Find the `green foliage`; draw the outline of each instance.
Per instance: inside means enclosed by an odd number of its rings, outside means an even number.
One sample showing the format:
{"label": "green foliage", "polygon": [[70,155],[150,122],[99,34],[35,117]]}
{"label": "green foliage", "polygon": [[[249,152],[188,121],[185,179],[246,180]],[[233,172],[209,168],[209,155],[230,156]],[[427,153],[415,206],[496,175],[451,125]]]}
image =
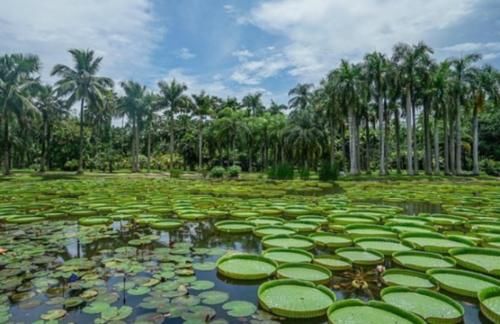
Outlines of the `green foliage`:
{"label": "green foliage", "polygon": [[308,168],[303,168],[299,170],[299,173],[300,179],[304,180],[308,180],[310,177],[310,172]]}
{"label": "green foliage", "polygon": [[220,166],[215,166],[217,167],[213,167],[210,171],[210,178],[223,178],[226,172],[224,168]]}
{"label": "green foliage", "polygon": [[319,179],[322,181],[336,181],[339,175],[339,168],[337,167],[337,163],[334,163],[332,166],[330,162],[325,160],[326,161],[323,161],[320,167],[319,174]]}
{"label": "green foliage", "polygon": [[65,161],[63,169],[65,171],[76,171],[78,168],[78,160],[74,159]]}
{"label": "green foliage", "polygon": [[480,164],[485,173],[492,176],[500,176],[500,162],[492,160],[493,159],[484,159],[486,160],[482,160]]}
{"label": "green foliage", "polygon": [[182,170],[178,169],[172,169],[168,172],[170,172],[170,177],[173,178],[180,178],[182,174]]}
{"label": "green foliage", "polygon": [[232,165],[234,166],[230,166],[227,170],[228,176],[231,178],[237,178],[241,172],[241,168],[240,166]]}
{"label": "green foliage", "polygon": [[283,164],[278,164],[271,167],[268,172],[268,176],[270,179],[285,180],[292,180],[294,177],[294,171],[293,166],[290,165],[285,163],[281,163]]}

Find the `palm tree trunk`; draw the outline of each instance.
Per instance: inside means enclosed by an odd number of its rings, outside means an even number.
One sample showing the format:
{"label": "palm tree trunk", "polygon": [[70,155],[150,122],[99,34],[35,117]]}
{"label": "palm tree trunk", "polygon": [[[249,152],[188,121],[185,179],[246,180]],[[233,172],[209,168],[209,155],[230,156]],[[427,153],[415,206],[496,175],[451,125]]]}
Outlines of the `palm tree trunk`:
{"label": "palm tree trunk", "polygon": [[400,133],[400,122],[399,109],[396,105],[395,110],[395,122],[396,142],[396,163],[397,173],[401,175],[401,157],[400,138],[401,138]]}
{"label": "palm tree trunk", "polygon": [[[413,100],[412,103],[412,114],[411,118],[412,122],[412,126],[413,146],[413,153],[412,151],[413,156],[414,170],[414,174],[418,174],[419,170],[418,152],[416,122],[416,107],[415,109],[416,104]],[[411,99],[415,100],[414,95]]]}
{"label": "palm tree trunk", "polygon": [[473,118],[472,122],[473,130],[473,175],[479,175],[479,152],[478,148],[479,144],[479,133],[478,135],[479,129],[478,112],[476,107],[475,106],[473,113]]}
{"label": "palm tree trunk", "polygon": [[379,145],[380,153],[379,170],[379,174],[382,175],[386,175],[385,160],[385,133],[384,106],[382,98],[383,97],[379,95],[378,100],[378,109],[379,131]]}
{"label": "palm tree trunk", "polygon": [[450,158],[450,168],[452,173],[456,175],[456,162],[455,157],[456,159],[455,144],[455,135],[454,130],[455,132],[453,118],[450,118],[449,123],[449,128],[450,134],[449,138]]}
{"label": "palm tree trunk", "polygon": [[449,135],[448,124],[449,114],[448,107],[449,106],[445,105],[444,110],[443,126],[444,144],[444,171],[446,175],[450,175],[450,158],[449,139]]}
{"label": "palm tree trunk", "polygon": [[357,175],[358,173],[357,157],[356,138],[356,133],[355,129],[357,124],[355,119],[355,115],[352,107],[349,107],[348,112],[349,134],[349,144],[350,166],[350,171],[351,175]]}
{"label": "palm tree trunk", "polygon": [[412,133],[412,109],[411,94],[409,86],[406,91],[407,92],[406,97],[406,117],[407,139],[407,175],[414,175],[413,166],[413,146],[412,142],[413,138]]}
{"label": "palm tree trunk", "polygon": [[3,110],[3,114],[2,118],[4,123],[4,128],[3,126],[4,131],[3,142],[3,175],[9,175],[10,173],[10,164],[9,143],[9,126],[8,117],[6,109],[6,105],[4,105]]}
{"label": "palm tree trunk", "polygon": [[439,144],[439,139],[438,122],[437,115],[434,119],[434,172],[435,176],[440,174],[440,170],[439,151],[440,153]]}
{"label": "palm tree trunk", "polygon": [[151,124],[148,128],[147,135],[147,172],[150,173],[151,171]]}
{"label": "palm tree trunk", "polygon": [[456,130],[456,146],[455,150],[456,156],[455,160],[456,166],[456,173],[461,175],[462,171],[462,149],[461,128],[461,113],[460,104],[458,100],[456,104],[457,105],[456,118],[455,124]]}
{"label": "palm tree trunk", "polygon": [[370,136],[369,125],[369,121],[368,112],[365,117],[365,160],[366,172],[370,172]]}
{"label": "palm tree trunk", "polygon": [[200,128],[198,136],[198,167],[200,171],[202,170],[203,158],[202,154],[203,146],[203,128]]}
{"label": "palm tree trunk", "polygon": [[385,175],[389,174],[389,169],[390,165],[389,160],[390,151],[389,151],[390,129],[390,114],[388,110],[387,103],[387,101],[384,97],[384,151],[384,165]]}
{"label": "palm tree trunk", "polygon": [[249,145],[248,148],[248,161],[249,165],[248,170],[250,173],[253,171],[253,165],[252,167],[253,162],[252,155],[252,151],[251,149],[252,145]]}
{"label": "palm tree trunk", "polygon": [[331,137],[330,142],[330,166],[333,167],[335,163],[336,147],[336,139],[337,135],[336,133],[337,131],[334,123],[332,119],[330,121],[330,133]]}
{"label": "palm tree trunk", "polygon": [[424,167],[426,175],[430,175],[432,174],[431,165],[431,145],[429,121],[429,108],[430,104],[427,99],[424,105],[424,159]]}
{"label": "palm tree trunk", "polygon": [[40,172],[43,173],[46,171],[47,152],[48,142],[48,119],[45,112],[44,114],[43,112],[43,133],[42,148],[42,152],[40,162]]}
{"label": "palm tree trunk", "polygon": [[80,112],[80,116],[79,135],[80,136],[79,141],[79,162],[78,167],[77,174],[82,174],[83,172],[83,158],[84,138],[84,127],[83,129],[84,123],[84,107],[85,101],[83,97],[81,100]]}
{"label": "palm tree trunk", "polygon": [[108,137],[109,142],[108,145],[108,165],[109,173],[112,173],[113,171],[113,166],[112,155],[113,147],[112,142],[113,144],[112,133],[112,117],[109,118]]}
{"label": "palm tree trunk", "polygon": [[169,169],[171,169],[173,164],[173,162],[174,156],[173,158],[174,152],[174,118],[172,115],[170,123],[170,137],[169,150],[170,160],[169,165]]}

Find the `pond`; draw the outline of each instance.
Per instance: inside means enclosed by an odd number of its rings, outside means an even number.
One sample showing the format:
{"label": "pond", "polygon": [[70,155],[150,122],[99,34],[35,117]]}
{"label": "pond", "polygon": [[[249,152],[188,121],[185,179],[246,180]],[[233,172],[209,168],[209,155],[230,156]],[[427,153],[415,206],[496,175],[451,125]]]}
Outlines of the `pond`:
{"label": "pond", "polygon": [[[348,269],[330,268],[332,275],[324,284],[340,299],[381,300],[381,290],[387,286],[404,287],[413,284],[429,284],[429,288],[458,302],[464,307],[464,322],[469,323],[490,323],[480,311],[477,298],[446,289],[437,273],[435,278],[404,264],[405,251],[438,255],[436,261],[452,262],[451,269],[471,269],[448,255],[447,250],[438,251],[441,243],[456,246],[489,246],[478,249],[495,250],[500,226],[496,220],[500,213],[499,187],[488,181],[463,184],[446,181],[403,183],[340,182],[334,185],[311,181],[267,182],[263,180],[222,182],[141,178],[85,178],[47,180],[31,179],[13,180],[0,183],[0,323],[19,322],[60,322],[193,323],[270,323],[274,322],[303,323],[304,319],[288,319],[264,310],[258,299],[258,288],[273,278],[243,280],[231,279],[217,271],[216,263],[221,257],[241,252],[260,255],[276,244],[298,239],[314,244],[308,250],[318,260],[337,254],[336,259],[348,265]],[[472,270],[491,279],[494,287],[500,274],[500,255],[493,253],[488,275],[482,270]],[[378,260],[367,265],[355,258],[351,247],[368,248]],[[263,236],[251,231],[257,222],[261,231],[289,230],[300,233],[285,237]],[[350,243],[341,246],[322,240],[344,238]],[[328,318],[324,315],[307,320],[308,323],[324,323]],[[396,246],[403,249],[399,258],[386,251]],[[158,229],[161,224],[180,222],[171,229]],[[237,221],[227,227],[225,220]],[[279,266],[285,276],[286,267]],[[240,229],[250,225],[250,231]],[[432,239],[440,242],[434,247]]]}

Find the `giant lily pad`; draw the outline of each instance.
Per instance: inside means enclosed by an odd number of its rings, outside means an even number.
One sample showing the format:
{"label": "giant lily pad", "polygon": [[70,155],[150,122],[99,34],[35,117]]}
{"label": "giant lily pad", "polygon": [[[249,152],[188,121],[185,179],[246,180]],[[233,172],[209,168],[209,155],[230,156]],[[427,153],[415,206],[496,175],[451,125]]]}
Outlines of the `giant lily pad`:
{"label": "giant lily pad", "polygon": [[413,245],[417,248],[423,250],[431,252],[443,253],[447,253],[450,249],[454,248],[469,247],[473,246],[473,243],[467,240],[460,238],[449,238],[441,234],[437,233],[402,233],[401,236],[402,240]]}
{"label": "giant lily pad", "polygon": [[199,294],[198,297],[201,298],[201,302],[208,305],[212,305],[221,304],[225,302],[229,299],[229,294],[225,292],[221,291],[211,290],[213,291],[206,291]]}
{"label": "giant lily pad", "polygon": [[392,258],[394,262],[406,268],[421,271],[427,271],[428,269],[443,268],[451,268],[455,266],[456,262],[452,258],[448,257],[444,257],[437,253],[418,251],[405,251],[401,252],[397,252],[392,255]]}
{"label": "giant lily pad", "polygon": [[434,323],[438,324],[445,323],[457,323],[461,322],[464,315],[464,309],[462,305],[447,296],[428,289],[418,289],[414,290],[404,287],[389,287],[382,290],[381,297],[383,301],[407,311],[414,313],[422,317],[429,323]]}
{"label": "giant lily pad", "polygon": [[226,310],[228,315],[234,317],[246,317],[251,315],[255,313],[257,309],[257,308],[254,304],[247,301],[234,300],[226,303],[221,307],[225,310]]}
{"label": "giant lily pad", "polygon": [[336,299],[335,294],[329,289],[321,285],[316,286],[312,283],[298,280],[286,279],[280,279],[267,282],[261,285],[258,290],[258,294],[259,302],[264,309],[276,315],[291,318],[311,318],[321,316],[325,314],[327,309]]}
{"label": "giant lily pad", "polygon": [[304,263],[289,263],[280,265],[276,271],[278,279],[279,278],[293,279],[309,281],[318,284],[325,284],[329,282],[332,275],[331,271],[324,267],[319,265]]}
{"label": "giant lily pad", "polygon": [[395,252],[406,251],[410,251],[413,249],[407,244],[402,243],[397,239],[384,238],[372,237],[365,237],[359,238],[354,240],[355,245],[365,249],[370,249],[381,252],[386,256],[391,256]]}
{"label": "giant lily pad", "polygon": [[384,257],[382,253],[372,250],[368,250],[358,247],[348,247],[344,248],[336,249],[336,254],[342,258],[349,261],[350,263],[360,265],[374,265],[378,264],[383,263]]}
{"label": "giant lily pad", "polygon": [[264,225],[262,226],[257,226],[253,231],[256,236],[261,237],[269,235],[291,234],[295,234],[297,231],[293,228],[280,225]]}
{"label": "giant lily pad", "polygon": [[352,245],[352,241],[349,237],[332,233],[324,232],[317,232],[309,235],[310,238],[314,240],[314,241],[318,246],[322,246],[330,248],[334,248],[347,247]]}
{"label": "giant lily pad", "polygon": [[436,287],[429,276],[425,273],[402,269],[389,269],[384,272],[382,276],[383,281],[386,285],[390,285],[403,286],[411,288],[427,288],[431,289]]}
{"label": "giant lily pad", "polygon": [[273,275],[276,270],[277,264],[272,260],[262,256],[247,254],[233,254],[235,255],[230,255],[220,258],[217,262],[217,269],[219,273],[229,278],[244,280],[254,280],[263,279]]}
{"label": "giant lily pad", "polygon": [[301,249],[274,248],[263,251],[263,256],[272,260],[278,263],[309,263],[313,260],[313,256],[311,253]]}
{"label": "giant lily pad", "polygon": [[478,293],[478,298],[480,302],[480,308],[482,313],[490,320],[494,323],[500,323],[500,286],[495,287],[489,287],[482,290]]}
{"label": "giant lily pad", "polygon": [[440,288],[464,296],[473,297],[477,297],[478,292],[486,288],[491,287],[500,286],[500,281],[492,277],[485,275],[469,271],[456,269],[432,269],[427,271],[427,272],[432,278],[438,282]]}
{"label": "giant lily pad", "polygon": [[345,226],[345,230],[348,235],[353,238],[368,237],[376,237],[393,238],[397,238],[397,233],[389,227],[380,225],[375,225],[354,224]]}
{"label": "giant lily pad", "polygon": [[262,244],[267,248],[271,248],[275,247],[280,248],[296,248],[308,250],[314,248],[314,241],[306,236],[298,235],[271,235],[262,238]]}
{"label": "giant lily pad", "polygon": [[449,252],[452,257],[456,260],[459,265],[470,270],[477,271],[488,274],[496,276],[500,276],[500,250],[496,249],[480,248],[459,248],[455,249],[451,249]]}
{"label": "giant lily pad", "polygon": [[244,221],[240,221],[226,220],[227,221],[222,221],[215,223],[215,225],[216,229],[222,232],[231,233],[244,233],[253,231],[254,225],[248,222]]}
{"label": "giant lily pad", "polygon": [[313,261],[314,264],[317,264],[327,268],[331,270],[338,271],[342,271],[351,270],[352,268],[352,264],[344,259],[340,258],[339,256],[329,255],[320,255],[316,257],[315,257]]}

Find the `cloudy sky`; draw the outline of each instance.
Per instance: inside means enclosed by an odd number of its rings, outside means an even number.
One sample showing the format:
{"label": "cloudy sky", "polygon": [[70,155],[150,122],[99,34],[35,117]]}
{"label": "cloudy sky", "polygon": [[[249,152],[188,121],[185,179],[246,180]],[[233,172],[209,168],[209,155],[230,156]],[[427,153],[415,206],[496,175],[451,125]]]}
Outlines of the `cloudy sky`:
{"label": "cloudy sky", "polygon": [[0,52],[27,52],[38,54],[44,63],[42,75],[50,83],[49,72],[55,63],[71,63],[67,50],[74,47],[93,49],[104,58],[101,73],[118,80],[133,79],[154,88],[158,80],[175,78],[187,84],[192,92],[206,91],[221,96],[242,96],[249,92],[262,91],[266,99],[273,98],[280,102],[286,102],[288,89],[299,82],[317,82],[343,58],[358,60],[367,52],[375,50],[389,52],[396,42],[415,42],[423,40],[434,48],[438,58],[462,55],[471,52],[482,52],[485,62],[500,68],[500,0],[278,0],[273,1],[237,0],[3,0],[0,15]]}

